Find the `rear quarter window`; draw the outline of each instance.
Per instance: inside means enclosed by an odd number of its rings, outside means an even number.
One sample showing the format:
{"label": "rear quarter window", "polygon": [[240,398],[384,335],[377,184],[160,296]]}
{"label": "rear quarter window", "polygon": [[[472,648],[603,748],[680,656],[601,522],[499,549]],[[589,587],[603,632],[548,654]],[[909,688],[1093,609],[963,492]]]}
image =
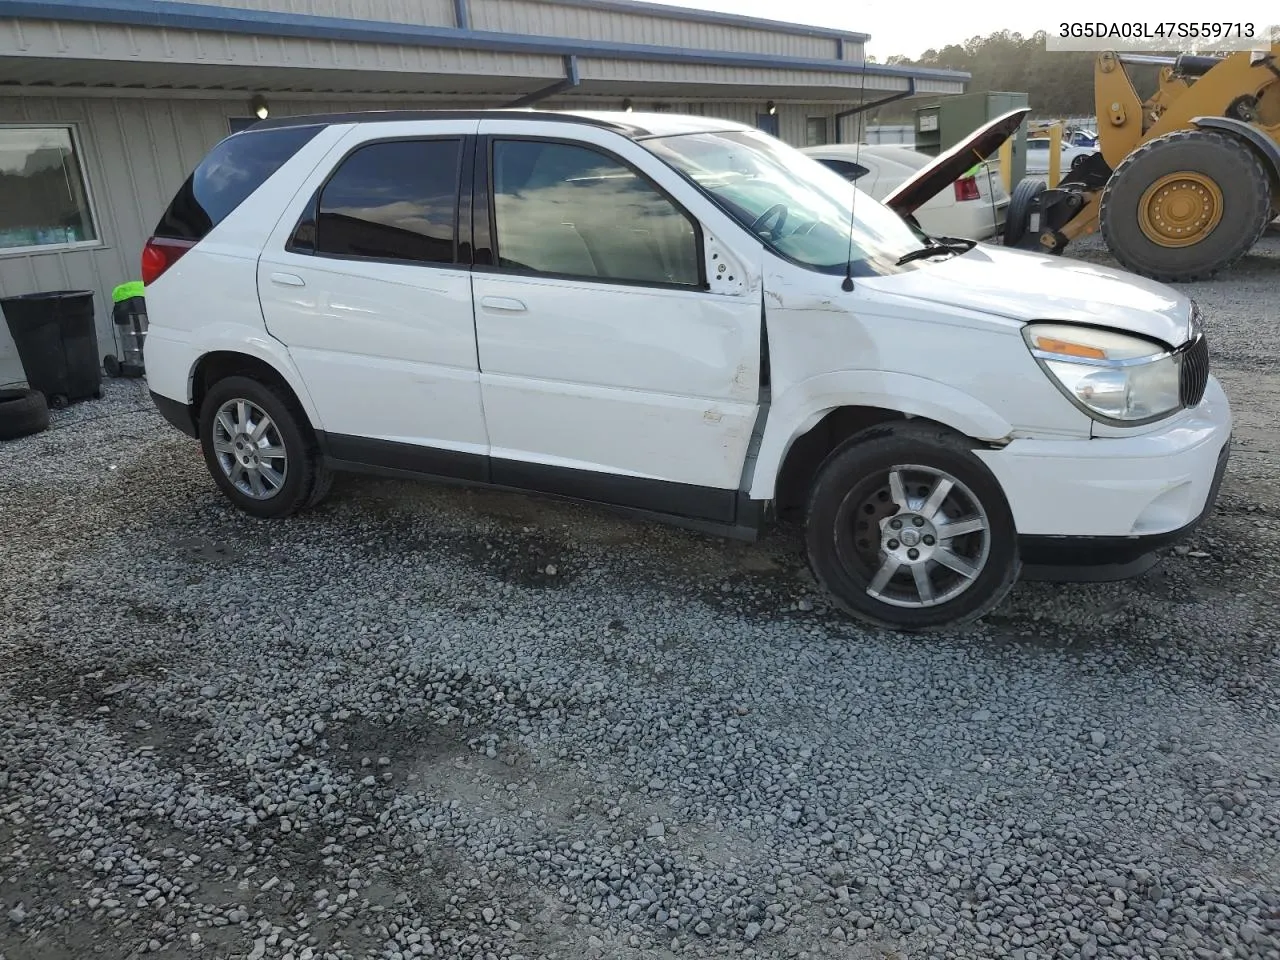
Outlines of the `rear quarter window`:
{"label": "rear quarter window", "polygon": [[179,190],[162,217],[155,231],[157,237],[194,241],[202,239],[237,208],[301,148],[318,134],[323,126],[311,125],[240,132],[223,140],[210,151]]}

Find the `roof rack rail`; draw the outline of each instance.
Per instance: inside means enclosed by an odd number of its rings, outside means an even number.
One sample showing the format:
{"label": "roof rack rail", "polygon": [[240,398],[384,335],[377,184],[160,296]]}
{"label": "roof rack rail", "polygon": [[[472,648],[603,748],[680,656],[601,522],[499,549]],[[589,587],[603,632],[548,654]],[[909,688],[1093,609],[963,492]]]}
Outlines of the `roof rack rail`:
{"label": "roof rack rail", "polygon": [[434,120],[505,119],[554,120],[611,129],[629,136],[640,136],[649,132],[633,123],[609,121],[600,117],[525,108],[497,108],[464,110],[455,108],[425,109],[376,110],[290,116],[264,119],[252,125],[243,132],[302,126],[324,126],[336,124]]}

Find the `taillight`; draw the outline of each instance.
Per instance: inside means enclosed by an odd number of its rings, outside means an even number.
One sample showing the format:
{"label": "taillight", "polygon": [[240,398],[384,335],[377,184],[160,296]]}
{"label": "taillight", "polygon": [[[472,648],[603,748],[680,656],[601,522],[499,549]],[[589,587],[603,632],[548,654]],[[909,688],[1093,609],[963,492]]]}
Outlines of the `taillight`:
{"label": "taillight", "polygon": [[187,252],[195,245],[194,241],[165,238],[152,237],[147,242],[142,253],[141,262],[141,273],[144,286],[152,284]]}
{"label": "taillight", "polygon": [[954,182],[955,197],[957,201],[977,200],[981,198],[976,178],[972,176],[967,176]]}

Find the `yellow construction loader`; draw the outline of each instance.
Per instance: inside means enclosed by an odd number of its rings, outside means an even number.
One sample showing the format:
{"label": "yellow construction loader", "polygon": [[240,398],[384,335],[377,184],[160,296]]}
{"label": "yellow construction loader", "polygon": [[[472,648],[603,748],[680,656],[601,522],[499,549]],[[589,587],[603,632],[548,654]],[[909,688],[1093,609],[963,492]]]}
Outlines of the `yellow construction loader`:
{"label": "yellow construction loader", "polygon": [[[1060,254],[1072,239],[1100,229],[1109,251],[1130,271],[1167,282],[1207,279],[1242,258],[1280,213],[1280,43],[1265,51],[1241,51],[1222,57],[1100,53],[1094,65],[1099,150],[1072,168],[1054,190],[1032,175],[1015,184],[1008,210],[1003,243]],[[1126,67],[1135,63],[1160,65],[1158,90],[1145,101],[1137,94]]]}

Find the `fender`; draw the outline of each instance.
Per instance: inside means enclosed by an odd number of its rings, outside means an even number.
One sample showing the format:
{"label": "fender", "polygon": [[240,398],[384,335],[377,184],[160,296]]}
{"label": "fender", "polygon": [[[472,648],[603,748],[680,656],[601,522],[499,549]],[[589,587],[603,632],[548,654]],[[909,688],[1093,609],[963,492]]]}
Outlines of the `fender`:
{"label": "fender", "polygon": [[149,329],[146,344],[149,348],[155,338],[154,355],[165,359],[149,365],[149,380],[151,370],[186,370],[186,383],[160,381],[151,385],[156,392],[174,399],[181,399],[188,404],[192,402],[195,370],[202,358],[212,352],[229,352],[250,356],[269,365],[283,378],[298,398],[312,426],[317,430],[324,430],[316,408],[292,359],[285,344],[267,334],[261,325],[222,322],[198,327],[194,336],[186,337],[186,332],[163,327]]}
{"label": "fender", "polygon": [[1273,177],[1280,181],[1280,145],[1255,127],[1244,121],[1229,117],[1202,116],[1193,118],[1190,122],[1196,128],[1223,132],[1247,143],[1260,155]]}
{"label": "fender", "polygon": [[769,409],[749,491],[751,500],[768,500],[774,497],[776,480],[787,453],[796,439],[814,426],[829,412],[840,407],[873,407],[937,421],[975,439],[997,441],[1007,438],[1013,429],[1011,424],[993,410],[966,393],[937,381],[905,373],[868,370],[848,370],[823,374],[800,382],[789,388]]}

